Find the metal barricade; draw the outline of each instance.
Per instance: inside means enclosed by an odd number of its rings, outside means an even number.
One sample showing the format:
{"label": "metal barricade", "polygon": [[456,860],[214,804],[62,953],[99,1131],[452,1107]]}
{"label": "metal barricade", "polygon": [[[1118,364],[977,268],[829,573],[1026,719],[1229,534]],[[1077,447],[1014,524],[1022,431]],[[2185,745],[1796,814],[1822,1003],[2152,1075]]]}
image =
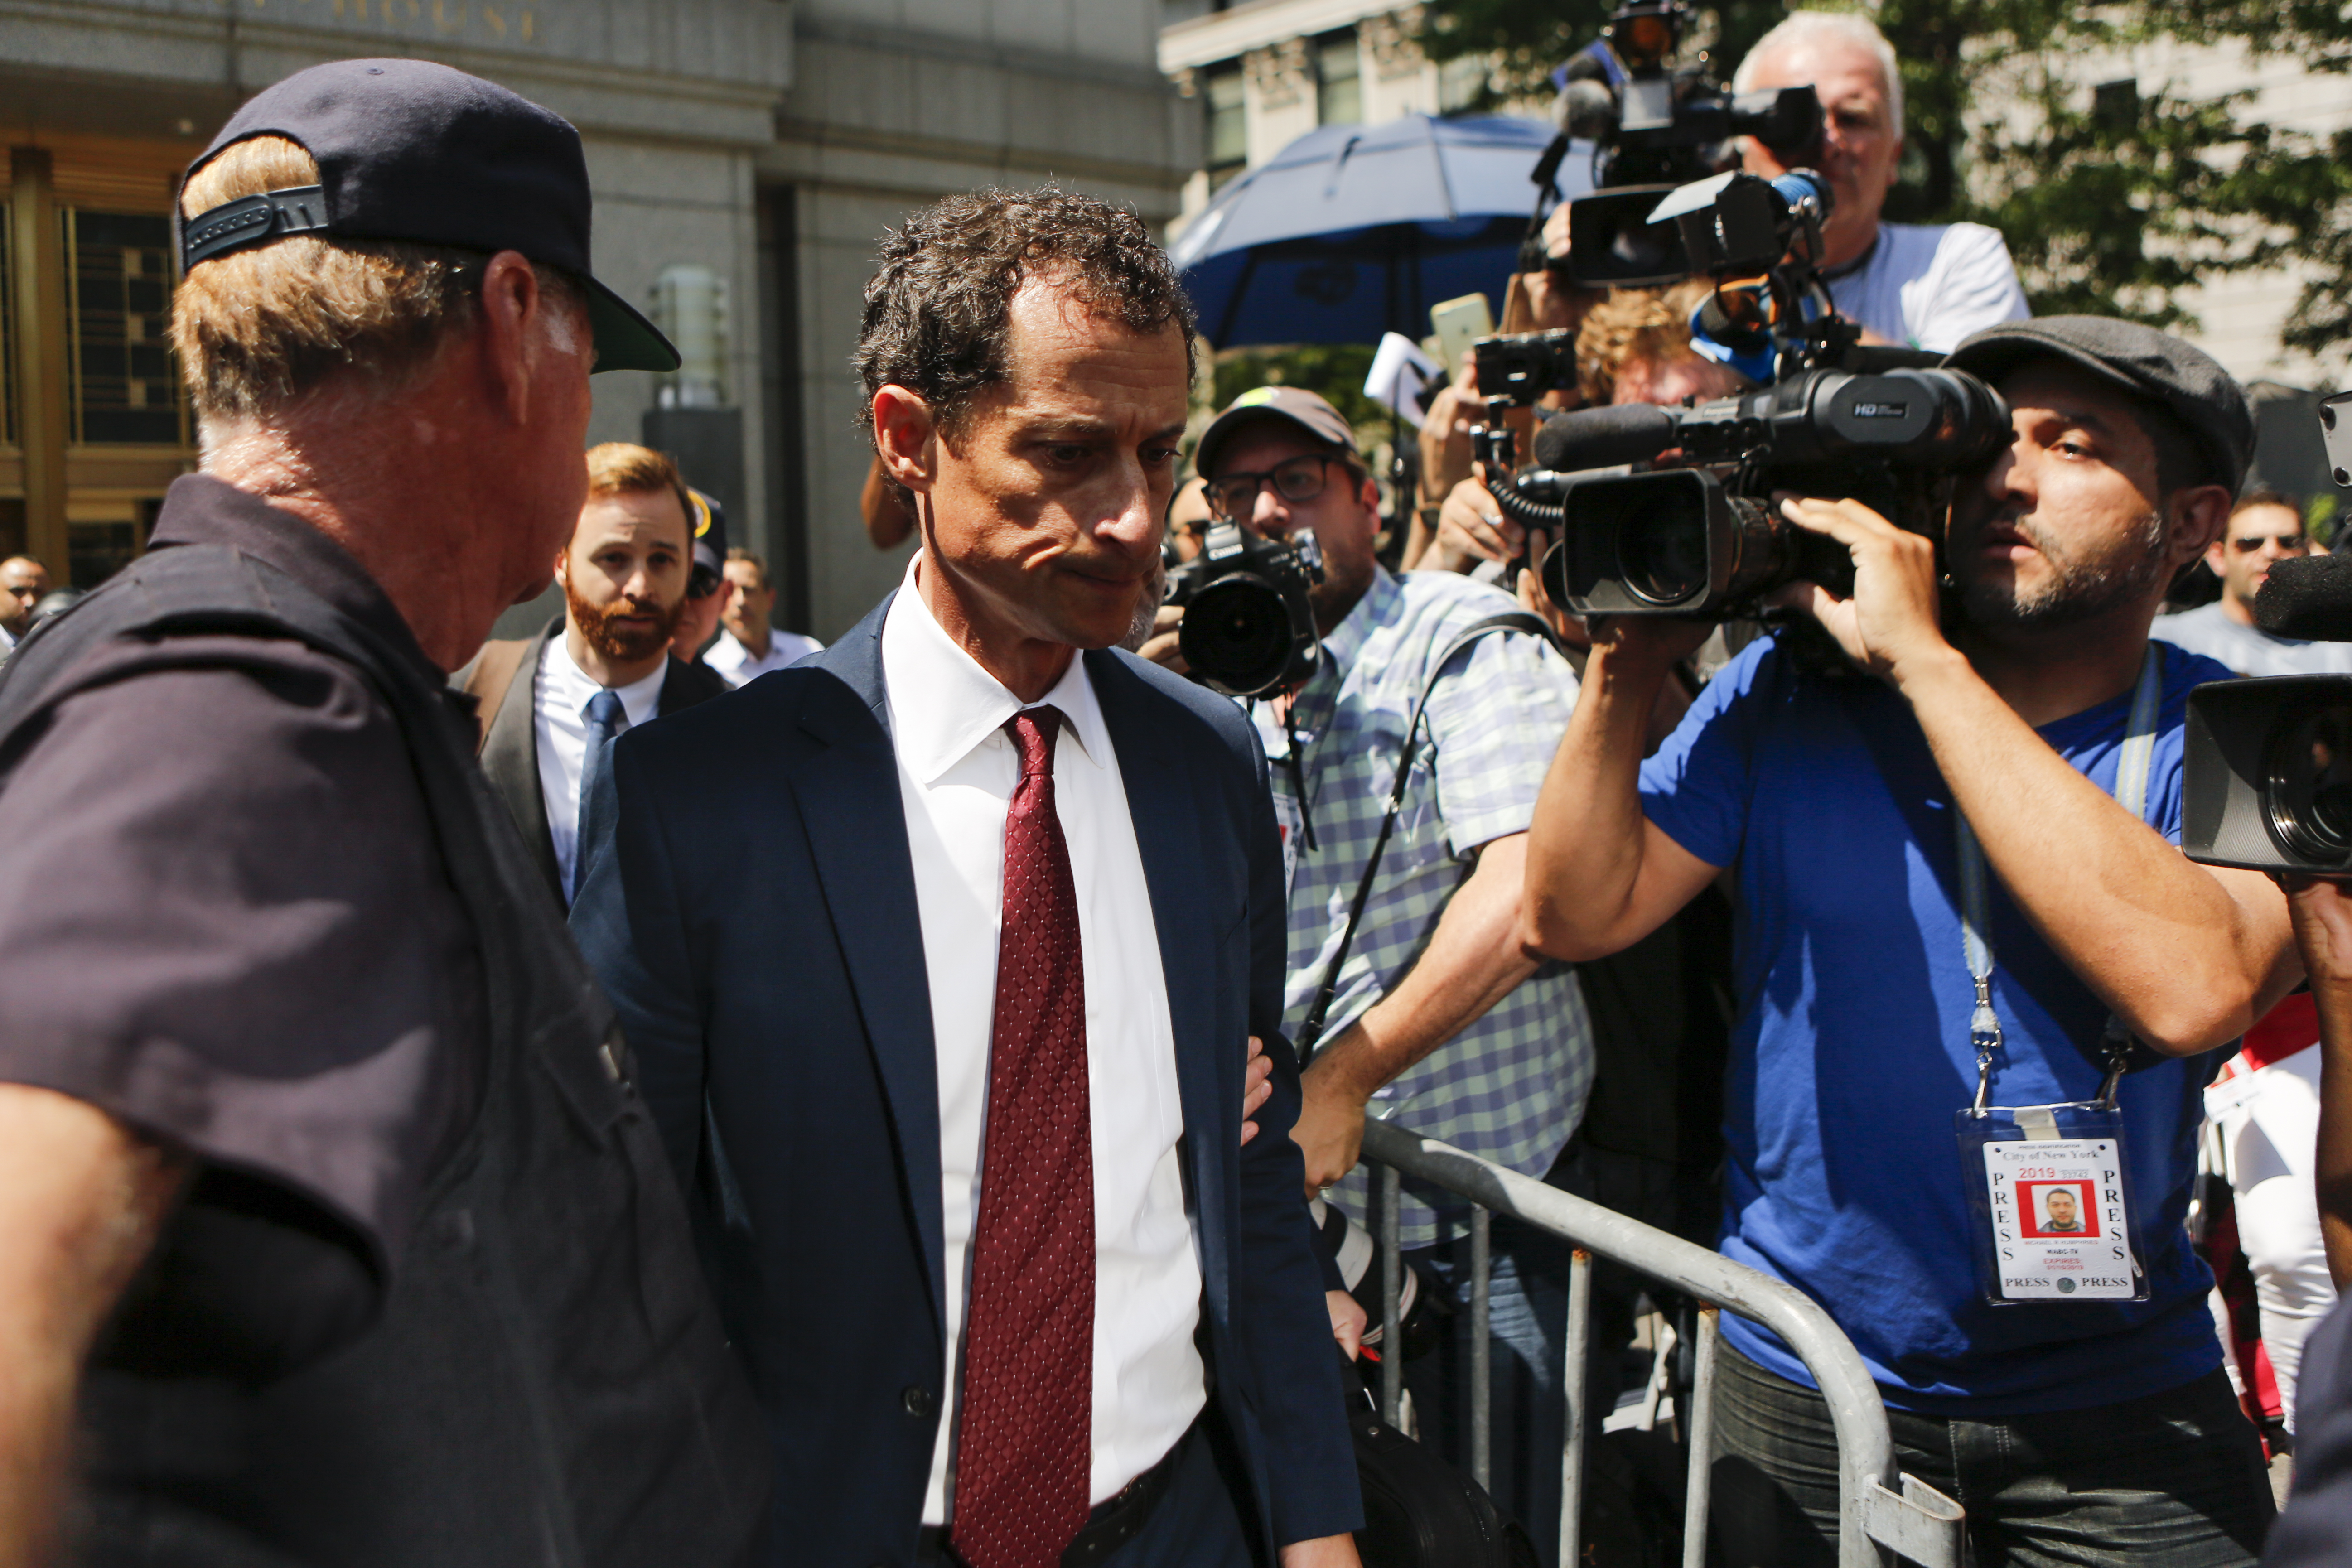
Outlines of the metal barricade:
{"label": "metal barricade", "polygon": [[[1711,1474],[1712,1401],[1720,1310],[1768,1327],[1801,1359],[1829,1405],[1840,1458],[1840,1568],[1878,1568],[1882,1546],[1926,1568],[1962,1568],[1964,1515],[1958,1504],[1897,1468],[1883,1402],[1858,1352],[1821,1307],[1795,1289],[1682,1238],[1397,1126],[1369,1121],[1361,1155],[1378,1169],[1384,1322],[1395,1322],[1402,1280],[1399,1217],[1401,1175],[1409,1174],[1475,1203],[1471,1236],[1471,1467],[1482,1486],[1490,1483],[1491,1342],[1488,1330],[1492,1214],[1503,1214],[1566,1239],[1573,1247],[1564,1378],[1567,1405],[1559,1560],[1564,1568],[1578,1564],[1588,1424],[1584,1416],[1592,1258],[1596,1253],[1690,1295],[1702,1303],[1695,1345],[1695,1379],[1684,1427],[1690,1453],[1685,1516],[1684,1568],[1705,1568]],[[1402,1395],[1402,1356],[1391,1352],[1381,1362],[1382,1418],[1397,1423]]]}

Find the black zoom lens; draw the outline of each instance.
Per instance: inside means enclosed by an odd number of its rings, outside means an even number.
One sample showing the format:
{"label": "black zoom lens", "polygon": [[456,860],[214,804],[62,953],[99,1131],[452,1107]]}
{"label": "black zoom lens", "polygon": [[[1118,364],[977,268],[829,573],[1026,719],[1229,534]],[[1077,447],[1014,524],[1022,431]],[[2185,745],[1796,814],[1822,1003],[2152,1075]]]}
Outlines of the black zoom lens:
{"label": "black zoom lens", "polygon": [[1237,573],[1215,579],[1195,594],[1181,623],[1179,648],[1189,668],[1234,696],[1255,696],[1274,688],[1280,680],[1291,654],[1293,627],[1281,591],[1263,577],[1251,573]]}
{"label": "black zoom lens", "polygon": [[1703,591],[1709,581],[1707,534],[1705,517],[1678,512],[1660,516],[1650,524],[1619,532],[1619,571],[1627,589],[1649,604],[1676,607]]}
{"label": "black zoom lens", "polygon": [[2266,757],[2263,799],[2271,829],[2283,847],[2306,860],[2336,865],[2352,862],[2352,705],[2332,703],[2284,716]]}

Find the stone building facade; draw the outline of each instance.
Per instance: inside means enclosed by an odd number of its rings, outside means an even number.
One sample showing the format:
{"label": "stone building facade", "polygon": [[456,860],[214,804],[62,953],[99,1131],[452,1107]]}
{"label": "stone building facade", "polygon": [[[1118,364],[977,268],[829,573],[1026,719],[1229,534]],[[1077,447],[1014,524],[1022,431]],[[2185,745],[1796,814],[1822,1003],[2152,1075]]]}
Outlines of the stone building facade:
{"label": "stone building facade", "polygon": [[0,550],[30,548],[85,584],[139,550],[163,488],[194,461],[184,404],[161,335],[170,279],[166,215],[179,172],[245,96],[307,64],[388,54],[432,58],[493,79],[562,113],[582,129],[596,199],[594,263],[605,280],[705,344],[681,378],[625,372],[597,377],[593,439],[665,437],[690,461],[689,477],[727,501],[736,539],[764,553],[780,577],[779,621],[831,640],[898,579],[906,551],[877,552],[864,539],[856,502],[868,463],[849,365],[870,249],[883,228],[935,195],[986,184],[1055,182],[1130,204],[1154,222],[1175,215],[1184,177],[1200,164],[1198,121],[1156,66],[1160,0],[0,0],[0,197],[6,204],[0,292]]}

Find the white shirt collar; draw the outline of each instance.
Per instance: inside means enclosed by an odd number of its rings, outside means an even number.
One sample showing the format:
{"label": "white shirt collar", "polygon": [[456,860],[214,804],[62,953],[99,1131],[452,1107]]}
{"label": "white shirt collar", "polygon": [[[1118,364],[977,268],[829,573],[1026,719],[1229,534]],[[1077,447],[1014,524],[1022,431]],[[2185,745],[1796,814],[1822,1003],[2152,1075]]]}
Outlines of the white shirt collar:
{"label": "white shirt collar", "polygon": [[[552,704],[584,719],[587,704],[604,688],[580,668],[570,653],[565,630],[551,634],[545,667],[549,679]],[[657,716],[661,689],[667,676],[667,661],[666,658],[650,675],[628,685],[612,689],[621,700],[628,725],[634,728]]]}
{"label": "white shirt collar", "polygon": [[[916,585],[918,551],[886,617],[880,644],[895,744],[903,764],[927,787],[978,748],[992,740],[1011,746],[1001,727],[1025,705],[951,639],[937,623]],[[1080,651],[1039,704],[1059,709],[1085,759],[1099,770],[1109,754],[1109,739]]]}

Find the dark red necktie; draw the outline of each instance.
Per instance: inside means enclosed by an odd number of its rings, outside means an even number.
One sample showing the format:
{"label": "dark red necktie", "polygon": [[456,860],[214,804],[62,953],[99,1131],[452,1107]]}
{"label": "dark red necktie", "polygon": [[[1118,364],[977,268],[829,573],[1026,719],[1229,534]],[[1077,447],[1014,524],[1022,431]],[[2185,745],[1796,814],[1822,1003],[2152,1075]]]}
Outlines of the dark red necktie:
{"label": "dark red necktie", "polygon": [[970,1568],[1053,1568],[1089,1515],[1096,1251],[1083,967],[1074,880],[1054,797],[1053,760],[1063,715],[1050,707],[1022,710],[1004,725],[1019,749],[1021,776],[1011,800],[1005,832],[1001,931],[981,1187],[967,1312],[951,1545]]}

